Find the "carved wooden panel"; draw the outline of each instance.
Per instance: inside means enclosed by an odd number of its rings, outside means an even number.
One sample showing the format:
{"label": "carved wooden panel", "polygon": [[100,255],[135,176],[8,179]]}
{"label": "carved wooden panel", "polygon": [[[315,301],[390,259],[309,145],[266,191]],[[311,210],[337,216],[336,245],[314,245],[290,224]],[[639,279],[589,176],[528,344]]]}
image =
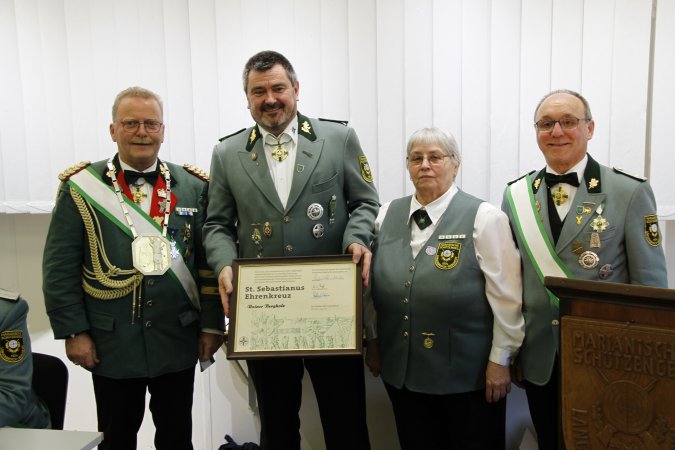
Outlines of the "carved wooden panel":
{"label": "carved wooden panel", "polygon": [[675,448],[675,330],[669,328],[637,325],[626,322],[610,321],[564,316],[561,330],[561,378],[563,434],[567,450],[603,449],[650,450]]}

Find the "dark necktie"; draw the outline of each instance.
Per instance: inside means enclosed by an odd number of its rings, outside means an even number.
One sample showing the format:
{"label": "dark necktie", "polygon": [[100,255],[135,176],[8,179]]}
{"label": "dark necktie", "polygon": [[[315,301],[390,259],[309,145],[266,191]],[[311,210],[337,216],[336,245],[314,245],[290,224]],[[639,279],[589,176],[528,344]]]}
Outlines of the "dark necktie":
{"label": "dark necktie", "polygon": [[545,173],[545,179],[546,183],[549,188],[559,183],[566,183],[573,186],[577,187],[579,186],[579,182],[577,174],[573,172],[562,175],[558,175],[551,173]]}
{"label": "dark necktie", "polygon": [[142,173],[130,170],[124,170],[124,178],[128,186],[136,184],[139,178],[143,178],[147,182],[155,186],[158,176],[158,172],[157,170],[150,172]]}
{"label": "dark necktie", "polygon": [[548,216],[549,222],[551,229],[554,242],[554,245],[557,244],[558,239],[564,222],[560,217],[556,208],[553,200],[551,195],[548,195]]}
{"label": "dark necktie", "polygon": [[419,209],[414,211],[412,217],[421,231],[433,223],[429,216],[425,209]]}

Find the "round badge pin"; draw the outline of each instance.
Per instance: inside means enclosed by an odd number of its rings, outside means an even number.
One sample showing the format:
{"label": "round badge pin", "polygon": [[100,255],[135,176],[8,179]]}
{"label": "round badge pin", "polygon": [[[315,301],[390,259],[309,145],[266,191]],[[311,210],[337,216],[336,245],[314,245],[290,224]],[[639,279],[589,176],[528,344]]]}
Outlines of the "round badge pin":
{"label": "round badge pin", "polygon": [[597,254],[591,251],[584,251],[579,257],[579,263],[583,268],[587,269],[591,269],[597,266],[599,262],[599,258]]}
{"label": "round badge pin", "polygon": [[324,236],[324,226],[321,224],[315,224],[312,230],[313,236],[317,239],[318,239]]}
{"label": "round badge pin", "polygon": [[610,264],[604,264],[599,270],[599,278],[603,280],[606,280],[613,273],[614,269],[612,265]]}
{"label": "round badge pin", "polygon": [[320,219],[323,215],[323,206],[318,203],[311,203],[307,209],[307,215],[310,220],[316,220]]}

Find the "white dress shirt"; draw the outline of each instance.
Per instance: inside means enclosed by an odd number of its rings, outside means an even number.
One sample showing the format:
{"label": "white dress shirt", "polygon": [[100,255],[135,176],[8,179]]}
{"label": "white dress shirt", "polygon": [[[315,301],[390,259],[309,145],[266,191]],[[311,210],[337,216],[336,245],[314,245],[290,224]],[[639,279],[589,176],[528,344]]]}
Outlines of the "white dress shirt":
{"label": "white dress shirt", "polygon": [[285,143],[284,146],[288,151],[288,156],[282,161],[275,160],[272,155],[272,150],[276,147],[267,143],[267,136],[272,134],[259,126],[262,136],[265,156],[274,185],[282,204],[285,208],[291,188],[296,159],[298,138],[298,124],[297,115],[282,133],[278,137],[280,142]]}

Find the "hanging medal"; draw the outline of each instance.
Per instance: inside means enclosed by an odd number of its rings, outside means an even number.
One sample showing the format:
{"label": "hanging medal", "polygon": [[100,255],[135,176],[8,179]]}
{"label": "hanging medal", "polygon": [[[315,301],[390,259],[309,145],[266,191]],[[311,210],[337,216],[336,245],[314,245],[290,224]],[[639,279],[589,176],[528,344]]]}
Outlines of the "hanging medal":
{"label": "hanging medal", "polygon": [[125,203],[123,195],[116,177],[115,169],[111,159],[107,163],[109,171],[108,173],[110,177],[122,211],[133,238],[132,245],[132,255],[133,265],[138,271],[144,275],[162,275],[168,270],[171,265],[172,251],[172,245],[166,237],[168,226],[171,200],[170,191],[170,172],[162,162],[161,169],[165,179],[167,197],[165,200],[164,214],[162,228],[162,234],[138,234]]}

